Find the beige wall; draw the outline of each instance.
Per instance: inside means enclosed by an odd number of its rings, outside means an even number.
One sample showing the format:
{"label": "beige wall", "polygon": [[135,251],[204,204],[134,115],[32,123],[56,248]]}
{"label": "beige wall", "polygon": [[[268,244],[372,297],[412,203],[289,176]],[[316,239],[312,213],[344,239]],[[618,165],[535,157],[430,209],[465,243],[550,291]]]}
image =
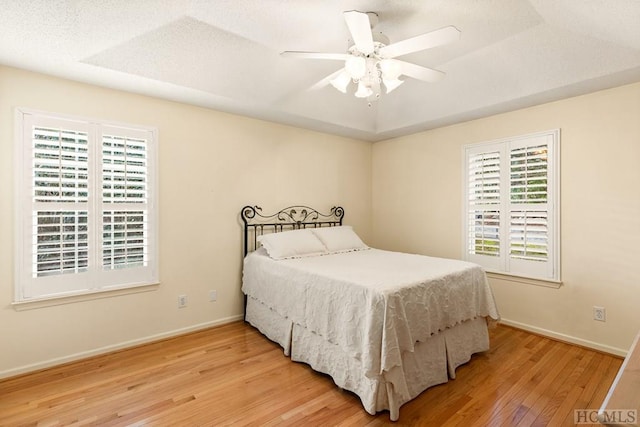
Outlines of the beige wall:
{"label": "beige wall", "polygon": [[[259,204],[269,211],[294,202],[328,208],[339,202],[346,208],[346,219],[369,243],[382,248],[456,258],[461,258],[462,145],[556,128],[561,128],[562,184],[561,188],[563,285],[556,289],[497,279],[491,280],[503,318],[511,324],[615,353],[623,353],[640,327],[640,190],[640,83],[373,144],[299,129],[162,100],[81,84],[0,66],[0,324],[0,377],[236,318],[242,311],[240,290],[241,246],[238,212],[244,204]],[[21,107],[158,127],[159,134],[161,286],[157,290],[22,311],[13,309],[13,144],[14,108]],[[607,323],[592,321],[592,305],[607,307]],[[177,309],[177,295],[188,294],[189,307]],[[208,290],[218,290],[218,302],[208,302]]]}
{"label": "beige wall", "polygon": [[[444,257],[460,258],[462,254],[462,145],[557,128],[561,129],[561,228],[562,287],[556,289],[497,279],[491,281],[502,316],[509,323],[570,341],[621,354],[627,350],[640,326],[640,167],[640,83],[639,83],[395,139],[373,144],[373,215],[374,244],[380,247]],[[592,320],[592,308],[596,304],[607,309],[607,321],[603,323]]]}
{"label": "beige wall", "polygon": [[[313,132],[167,101],[81,84],[0,66],[0,239],[0,377],[57,362],[235,318],[242,313],[240,285],[241,257],[241,230],[238,212],[246,204],[259,204],[269,212],[291,204],[306,204],[326,210],[338,203],[346,209],[345,223],[353,225],[366,241],[371,236],[371,143]],[[16,312],[11,305],[13,294],[13,195],[14,110],[20,107],[157,127],[159,131],[160,225],[161,285],[157,290]],[[189,306],[183,309],[177,309],[178,294],[188,294]],[[218,302],[208,302],[208,290],[217,290]]]}

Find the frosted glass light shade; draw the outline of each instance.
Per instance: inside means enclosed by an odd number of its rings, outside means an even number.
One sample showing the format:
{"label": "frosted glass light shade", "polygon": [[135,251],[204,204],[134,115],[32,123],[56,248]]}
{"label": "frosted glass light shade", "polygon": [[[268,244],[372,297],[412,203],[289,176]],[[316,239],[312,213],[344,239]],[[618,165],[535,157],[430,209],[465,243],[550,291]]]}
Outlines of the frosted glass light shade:
{"label": "frosted glass light shade", "polygon": [[348,58],[345,62],[345,69],[351,78],[358,80],[364,76],[367,70],[366,65],[366,61],[364,57],[354,57],[356,56]]}
{"label": "frosted glass light shade", "polygon": [[355,94],[354,95],[359,98],[366,98],[373,94],[373,90],[362,82],[358,82],[358,88]]}
{"label": "frosted glass light shade", "polygon": [[379,66],[383,76],[383,78],[391,80],[397,80],[400,75],[402,71],[401,65],[396,61],[392,59],[384,59],[379,62]]}
{"label": "frosted glass light shade", "polygon": [[351,78],[347,72],[343,70],[340,74],[330,81],[331,85],[338,90],[343,93],[346,93],[347,89],[348,86],[351,80]]}

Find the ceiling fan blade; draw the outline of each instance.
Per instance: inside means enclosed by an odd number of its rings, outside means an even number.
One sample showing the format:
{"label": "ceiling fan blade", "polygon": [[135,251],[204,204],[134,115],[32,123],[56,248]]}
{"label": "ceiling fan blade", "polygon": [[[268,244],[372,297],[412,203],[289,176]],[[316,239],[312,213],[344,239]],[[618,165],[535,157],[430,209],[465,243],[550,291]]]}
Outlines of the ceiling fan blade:
{"label": "ceiling fan blade", "polygon": [[373,53],[374,49],[373,37],[371,30],[371,25],[368,14],[353,10],[355,11],[350,11],[344,12],[344,17],[347,25],[352,37],[357,50],[366,55]]}
{"label": "ceiling fan blade", "polygon": [[344,71],[344,68],[342,68],[322,79],[307,89],[310,90],[316,90],[321,89],[329,85],[331,81]]}
{"label": "ceiling fan blade", "polygon": [[420,80],[428,82],[435,82],[441,80],[445,76],[444,72],[421,66],[411,63],[403,61],[396,60],[401,70],[401,74],[410,77]]}
{"label": "ceiling fan blade", "polygon": [[414,52],[423,50],[446,44],[460,39],[460,32],[455,26],[448,26],[443,28],[388,45],[379,49],[380,55],[386,58],[393,58]]}
{"label": "ceiling fan blade", "polygon": [[336,60],[340,60],[344,61],[352,56],[351,54],[333,53],[310,52],[298,51],[284,51],[279,54],[283,57],[287,57],[309,59],[319,59]]}

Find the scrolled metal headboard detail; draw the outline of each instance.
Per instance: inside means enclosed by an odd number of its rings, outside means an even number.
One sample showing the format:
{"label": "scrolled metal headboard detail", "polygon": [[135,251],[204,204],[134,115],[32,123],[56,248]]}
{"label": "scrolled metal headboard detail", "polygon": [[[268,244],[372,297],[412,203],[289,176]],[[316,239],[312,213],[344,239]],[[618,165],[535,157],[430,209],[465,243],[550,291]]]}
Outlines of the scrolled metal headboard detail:
{"label": "scrolled metal headboard detail", "polygon": [[266,215],[262,213],[262,208],[258,206],[251,206],[247,205],[241,209],[240,215],[244,223],[244,256],[256,249],[257,243],[257,237],[266,233],[273,233],[297,229],[332,226],[341,226],[344,215],[344,208],[333,206],[328,214],[324,214],[313,208],[300,205],[290,206],[279,211],[273,214]]}

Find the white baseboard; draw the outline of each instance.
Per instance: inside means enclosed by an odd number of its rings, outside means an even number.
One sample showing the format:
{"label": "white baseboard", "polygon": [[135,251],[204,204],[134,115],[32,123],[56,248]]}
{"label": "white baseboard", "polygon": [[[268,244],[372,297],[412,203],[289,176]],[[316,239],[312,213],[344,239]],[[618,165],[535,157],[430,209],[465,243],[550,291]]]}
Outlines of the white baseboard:
{"label": "white baseboard", "polygon": [[[145,337],[95,349],[66,356],[48,360],[3,371],[0,371],[0,379],[6,378],[51,367],[58,365],[99,355],[180,335],[204,329],[229,323],[243,319],[243,315],[237,315],[191,326]],[[515,321],[502,318],[499,323],[511,326],[562,341],[593,349],[618,356],[625,357],[627,353],[627,350],[609,346],[563,334]]]}
{"label": "white baseboard", "polygon": [[503,318],[501,318],[500,323],[520,329],[521,329],[561,341],[589,348],[618,356],[625,357],[627,354],[628,350],[618,348],[609,346],[583,339],[541,328]]}
{"label": "white baseboard", "polygon": [[244,316],[241,314],[213,321],[152,335],[141,338],[99,348],[70,355],[22,366],[8,370],[0,371],[0,379],[11,377],[30,372],[48,368],[58,365],[83,359],[90,357],[156,341],[200,330],[233,322],[238,320],[242,320]]}

